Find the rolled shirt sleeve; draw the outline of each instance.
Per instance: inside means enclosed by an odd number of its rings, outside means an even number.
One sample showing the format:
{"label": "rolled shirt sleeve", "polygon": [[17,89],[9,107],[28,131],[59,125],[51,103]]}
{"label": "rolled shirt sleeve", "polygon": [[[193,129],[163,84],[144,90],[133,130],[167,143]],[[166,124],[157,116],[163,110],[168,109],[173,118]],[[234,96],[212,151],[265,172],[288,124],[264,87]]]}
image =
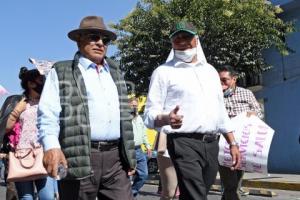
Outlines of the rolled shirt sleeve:
{"label": "rolled shirt sleeve", "polygon": [[37,120],[38,134],[38,138],[39,142],[43,145],[45,151],[54,148],[60,148],[60,146],[58,138],[60,129],[59,122],[59,117],[61,110],[59,92],[59,86],[57,74],[54,68],[49,72],[46,80],[40,100],[38,108],[38,116]]}

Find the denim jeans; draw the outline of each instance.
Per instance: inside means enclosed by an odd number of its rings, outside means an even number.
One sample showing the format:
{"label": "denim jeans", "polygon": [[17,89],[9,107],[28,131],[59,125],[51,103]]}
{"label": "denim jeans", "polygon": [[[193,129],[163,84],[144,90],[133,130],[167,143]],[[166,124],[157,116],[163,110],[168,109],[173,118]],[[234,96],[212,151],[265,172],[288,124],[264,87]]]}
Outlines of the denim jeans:
{"label": "denim jeans", "polygon": [[5,179],[4,174],[5,176],[5,167],[4,163],[2,159],[0,159],[0,177],[3,181]]}
{"label": "denim jeans", "polygon": [[135,198],[137,196],[140,189],[141,189],[148,177],[148,173],[147,160],[146,156],[142,150],[141,148],[136,148],[136,157],[137,163],[136,170],[136,174],[133,180],[132,189],[132,191]]}
{"label": "denim jeans", "polygon": [[19,200],[33,200],[34,198],[34,191],[35,193],[34,185],[36,186],[36,190],[39,198],[41,200],[54,200],[54,179],[50,177],[46,177],[48,178],[39,179],[34,181],[30,181],[18,182],[15,183],[17,191],[19,198]]}

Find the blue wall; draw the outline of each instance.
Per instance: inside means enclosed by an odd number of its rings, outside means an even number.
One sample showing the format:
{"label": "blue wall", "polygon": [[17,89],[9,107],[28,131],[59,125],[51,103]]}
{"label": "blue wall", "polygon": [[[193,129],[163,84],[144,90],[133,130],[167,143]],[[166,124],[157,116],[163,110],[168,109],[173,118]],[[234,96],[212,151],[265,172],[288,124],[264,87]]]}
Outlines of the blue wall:
{"label": "blue wall", "polygon": [[294,1],[292,0],[268,0],[271,2],[275,5],[279,5],[288,3]]}
{"label": "blue wall", "polygon": [[272,87],[265,88],[261,97],[264,97],[265,103],[265,109],[266,121],[275,131],[272,143],[270,149],[268,164],[269,172],[272,173],[296,173],[300,174],[300,146],[299,142],[300,130],[300,79],[294,79],[281,84],[276,85]]}
{"label": "blue wall", "polygon": [[[291,48],[296,51],[288,56],[283,57],[273,49],[268,50],[265,55],[266,61],[274,67],[263,74],[263,89],[257,93],[257,98],[264,98],[265,118],[266,122],[276,131],[271,145],[268,163],[269,173],[293,173],[300,174],[300,146],[299,142],[300,130],[300,33],[298,32],[287,37],[286,41]],[[289,6],[289,10],[285,10],[285,13],[280,17],[285,20],[290,20],[297,19],[296,26],[300,29],[300,7],[299,3],[294,3],[292,7]]]}

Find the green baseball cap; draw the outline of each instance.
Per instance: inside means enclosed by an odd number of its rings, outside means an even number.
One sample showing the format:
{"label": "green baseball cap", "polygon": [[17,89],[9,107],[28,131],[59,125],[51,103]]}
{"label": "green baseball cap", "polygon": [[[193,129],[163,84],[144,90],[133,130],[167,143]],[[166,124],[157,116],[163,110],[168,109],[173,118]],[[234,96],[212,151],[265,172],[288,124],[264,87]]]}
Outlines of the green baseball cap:
{"label": "green baseball cap", "polygon": [[183,32],[181,31],[187,32],[193,35],[196,35],[197,34],[196,29],[192,23],[185,21],[181,21],[177,23],[176,23],[172,29],[169,38],[171,38],[176,34],[179,32]]}

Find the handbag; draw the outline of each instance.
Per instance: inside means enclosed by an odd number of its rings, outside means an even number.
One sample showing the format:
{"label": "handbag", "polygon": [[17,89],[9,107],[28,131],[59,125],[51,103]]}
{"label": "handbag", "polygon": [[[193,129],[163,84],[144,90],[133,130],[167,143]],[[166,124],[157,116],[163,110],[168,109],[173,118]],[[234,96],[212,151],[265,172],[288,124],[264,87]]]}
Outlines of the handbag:
{"label": "handbag", "polygon": [[47,172],[43,165],[43,150],[42,146],[37,146],[35,147],[29,148],[15,149],[14,151],[10,151],[9,153],[9,157],[8,174],[7,181],[10,182],[31,181],[43,178],[47,176]]}

